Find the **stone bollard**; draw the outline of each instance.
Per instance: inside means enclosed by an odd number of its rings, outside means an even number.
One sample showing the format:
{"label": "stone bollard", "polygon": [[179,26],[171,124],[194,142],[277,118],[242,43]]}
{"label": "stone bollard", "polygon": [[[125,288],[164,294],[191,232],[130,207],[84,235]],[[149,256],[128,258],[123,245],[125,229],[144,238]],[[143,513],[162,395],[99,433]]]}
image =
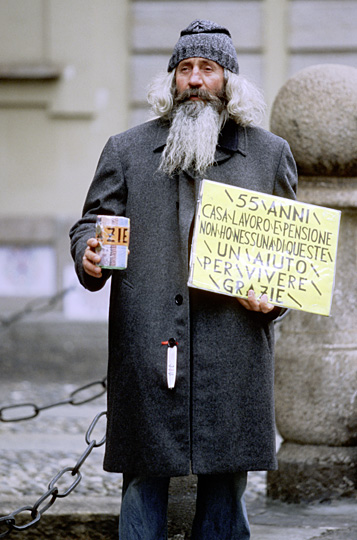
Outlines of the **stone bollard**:
{"label": "stone bollard", "polygon": [[299,175],[298,199],[305,202],[342,210],[338,250],[335,287],[330,318],[293,310],[284,320],[279,328],[276,346],[276,408],[277,428],[283,439],[283,443],[278,453],[279,470],[268,473],[268,496],[289,502],[318,501],[356,495],[357,481],[357,283],[356,275],[357,261],[357,68],[337,65],[316,65],[303,70],[287,81],[276,98],[271,114],[271,131],[288,140],[298,165]]}

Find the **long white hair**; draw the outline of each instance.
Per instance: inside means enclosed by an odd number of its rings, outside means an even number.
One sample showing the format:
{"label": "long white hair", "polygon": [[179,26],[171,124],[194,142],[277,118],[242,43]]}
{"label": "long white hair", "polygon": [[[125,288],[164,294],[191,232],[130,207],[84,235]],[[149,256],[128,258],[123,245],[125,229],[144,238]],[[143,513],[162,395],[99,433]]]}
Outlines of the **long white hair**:
{"label": "long white hair", "polygon": [[[237,75],[226,69],[224,70],[225,88],[226,96],[228,101],[227,106],[227,111],[230,117],[238,124],[244,126],[261,124],[264,119],[266,111],[266,105],[261,91],[256,85],[241,75]],[[175,81],[175,71],[168,73],[164,72],[157,75],[149,86],[148,101],[151,106],[154,113],[161,117],[169,117],[174,105]]]}

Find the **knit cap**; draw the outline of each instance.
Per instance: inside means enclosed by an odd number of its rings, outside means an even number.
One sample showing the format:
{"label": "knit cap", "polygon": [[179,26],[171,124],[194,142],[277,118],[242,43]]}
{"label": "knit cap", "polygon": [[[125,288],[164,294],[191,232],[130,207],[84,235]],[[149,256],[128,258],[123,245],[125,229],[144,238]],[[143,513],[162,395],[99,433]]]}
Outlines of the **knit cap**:
{"label": "knit cap", "polygon": [[232,41],[230,32],[225,28],[211,21],[197,19],[181,32],[180,37],[174,48],[173,52],[168,65],[168,71],[171,72],[183,59],[194,57],[202,57],[216,62],[224,68],[226,68],[234,73],[238,74],[239,69],[236,51]]}

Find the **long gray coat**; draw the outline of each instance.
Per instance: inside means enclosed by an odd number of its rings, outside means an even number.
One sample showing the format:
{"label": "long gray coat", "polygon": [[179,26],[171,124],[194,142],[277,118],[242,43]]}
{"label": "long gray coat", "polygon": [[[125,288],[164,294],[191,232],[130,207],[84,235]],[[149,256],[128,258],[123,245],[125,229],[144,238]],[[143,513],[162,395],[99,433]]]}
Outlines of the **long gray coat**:
{"label": "long gray coat", "polygon": [[[193,473],[202,474],[232,472],[240,470],[263,470],[276,468],[273,387],[273,324],[270,316],[245,310],[235,298],[187,288],[189,241],[199,180],[185,172],[173,179],[157,171],[161,154],[168,134],[168,126],[158,119],[110,138],[104,149],[84,206],[83,217],[71,228],[72,252],[80,282],[90,290],[99,290],[110,275],[108,270],[100,281],[84,273],[81,262],[87,239],[95,235],[95,215],[100,214],[127,215],[131,220],[130,252],[127,270],[112,272],[109,324],[108,415],[107,440],[104,468],[109,471],[142,474],[175,476],[189,474],[191,465]],[[296,185],[296,168],[288,144],[282,139],[259,128],[241,128],[230,120],[223,129],[216,154],[217,163],[204,176],[209,179],[293,199]],[[178,362],[176,386],[172,391],[166,387],[166,346],[161,343],[171,338],[178,342]]]}

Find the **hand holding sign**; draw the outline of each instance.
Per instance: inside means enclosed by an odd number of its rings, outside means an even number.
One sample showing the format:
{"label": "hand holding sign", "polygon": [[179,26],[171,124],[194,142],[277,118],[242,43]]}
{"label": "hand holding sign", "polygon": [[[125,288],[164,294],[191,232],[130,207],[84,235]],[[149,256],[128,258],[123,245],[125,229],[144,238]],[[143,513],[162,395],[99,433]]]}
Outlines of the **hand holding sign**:
{"label": "hand holding sign", "polygon": [[259,298],[256,297],[254,290],[250,289],[248,293],[247,299],[237,298],[237,299],[242,306],[249,310],[258,312],[267,313],[271,312],[275,307],[273,304],[269,303],[268,298],[266,294],[263,295]]}

